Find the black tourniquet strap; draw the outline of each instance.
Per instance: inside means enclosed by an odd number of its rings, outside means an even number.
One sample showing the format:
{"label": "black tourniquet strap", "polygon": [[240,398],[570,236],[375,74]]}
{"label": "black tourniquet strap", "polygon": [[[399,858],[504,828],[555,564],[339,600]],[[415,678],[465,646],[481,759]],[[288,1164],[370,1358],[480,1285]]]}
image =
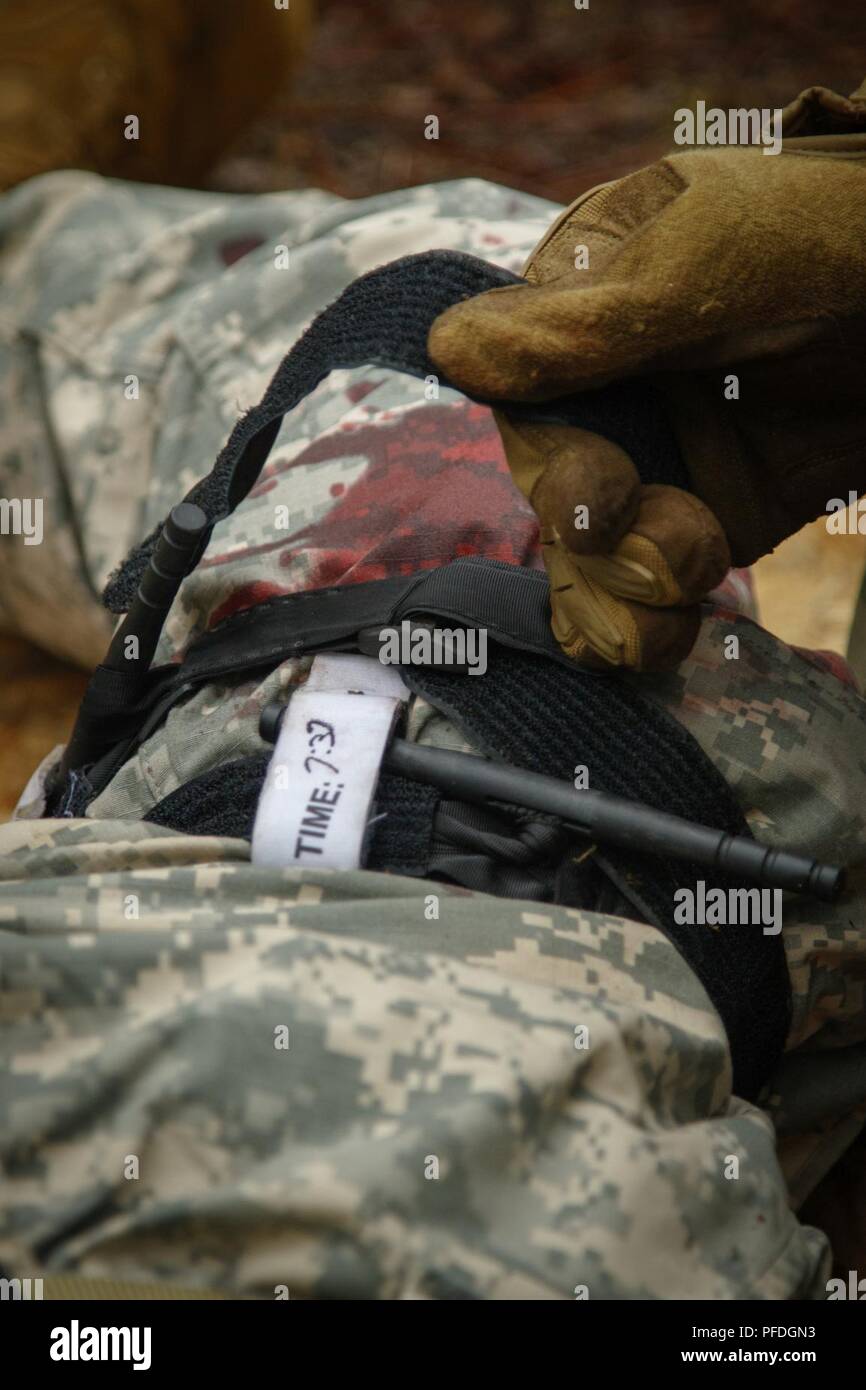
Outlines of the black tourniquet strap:
{"label": "black tourniquet strap", "polygon": [[[282,361],[261,402],[238,421],[209,475],[195,484],[185,499],[203,508],[212,525],[229,515],[255,484],[285,416],[334,369],[376,365],[423,378],[434,374],[442,386],[452,385],[427,354],[427,336],[434,319],[454,303],[492,289],[522,283],[515,274],[463,253],[439,250],[404,257],[378,268],[352,282],[334,302],[317,316]],[[524,418],[569,423],[610,438],[630,454],[644,483],[668,483],[690,491],[690,481],[661,401],[649,385],[635,380],[541,404],[508,403],[508,413]],[[103,599],[109,610],[119,613],[128,609],[159,532],[158,526],[130,555],[108,582]]]}
{"label": "black tourniquet strap", "polygon": [[[333,368],[375,364],[422,377],[438,374],[427,353],[427,336],[434,319],[449,306],[485,291],[522,282],[512,273],[460,252],[433,251],[393,261],[355,280],[312,323],[282,361],[261,402],[236,423],[210,474],[195,484],[186,498],[204,511],[208,522],[184,572],[189,574],[202,555],[216,522],[228,516],[254,485],[284,418]],[[634,380],[544,403],[507,403],[508,412],[521,418],[567,422],[610,438],[630,454],[644,483],[666,483],[689,489],[689,479],[662,403],[650,385]],[[66,768],[79,774],[99,759],[95,790],[152,726],[150,721],[167,678],[159,672],[143,670],[132,662],[128,670],[109,660],[96,669],[82,703],[75,735],[67,753]],[[161,532],[159,525],[127,558],[109,581],[103,597],[107,607],[118,614],[129,608]],[[51,805],[64,804],[69,787],[55,786]],[[283,633],[270,644],[289,656]],[[184,683],[195,682],[195,672],[185,663]],[[324,649],[325,643],[294,647],[294,651]],[[255,638],[255,621],[242,631]],[[552,638],[545,632],[545,649],[551,653]],[[496,629],[495,615],[490,614],[487,625]],[[448,387],[449,380],[438,372],[440,383]],[[236,641],[241,626],[230,634]],[[286,609],[282,618],[296,617]]]}
{"label": "black tourniquet strap", "polygon": [[[444,803],[432,788],[383,773],[376,793],[376,831],[366,866],[446,880],[501,895],[637,915],[661,928],[693,968],[723,1020],[730,1041],[736,1094],[754,1099],[780,1057],[789,1026],[790,992],[782,936],[764,936],[759,924],[726,925],[680,924],[675,918],[675,890],[704,881],[707,891],[738,886],[718,871],[612,846],[580,863],[586,842],[524,818],[536,851],[504,820],[484,810]],[[578,764],[589,768],[589,785],[736,835],[749,834],[745,819],[725,780],[684,728],[642,696],[635,678],[577,672],[537,654],[488,644],[488,669],[483,682],[439,668],[402,667],[403,680],[456,723],[474,746],[499,761],[571,782]],[[251,837],[256,804],[270,756],[263,754],[213,769],[173,792],[149,812],[146,819],[189,833]]]}
{"label": "black tourniquet strap", "polygon": [[[405,618],[428,615],[466,627],[484,629],[490,640],[551,657],[577,673],[576,665],[562,651],[550,630],[549,587],[545,573],[473,555],[462,557],[440,568],[391,579],[277,596],[235,614],[198,639],[187,652],[182,668],[161,668],[183,673],[184,681],[201,681],[306,652],[357,647],[354,638],[363,629],[395,625]],[[594,675],[582,672],[591,681]]]}
{"label": "black tourniquet strap", "polygon": [[[442,668],[405,667],[404,682],[452,719],[474,746],[499,761],[570,781],[580,763],[589,769],[589,785],[736,835],[750,834],[744,816],[724,778],[682,726],[659,710],[649,713],[650,701],[639,692],[638,678],[618,673],[581,681],[542,657],[490,646],[482,700],[474,698],[468,682]],[[765,937],[758,925],[686,925],[675,921],[675,890],[704,881],[707,889],[739,886],[723,874],[686,863],[606,846],[605,857],[646,907],[645,915],[665,932],[698,975],[724,1022],[731,1045],[737,1094],[753,1098],[781,1055],[789,1025],[790,985],[781,935]]]}
{"label": "black tourniquet strap", "polygon": [[[131,678],[101,666],[82,705],[95,722],[107,721],[117,746],[98,763],[74,767],[60,797],[64,814],[78,814],[178,699],[206,681],[266,669],[301,651],[357,649],[359,632],[418,612],[486,629],[490,638],[485,682],[435,669],[406,668],[407,683],[454,719],[478,748],[517,766],[571,779],[576,762],[588,765],[591,784],[730,832],[748,833],[728,786],[690,736],[644,694],[634,678],[582,672],[563,656],[550,635],[547,579],[540,573],[471,559],[423,575],[270,600],[228,620],[190,646],[183,663]],[[191,564],[199,559],[214,524],[229,515],[254,485],[285,416],[333,369],[374,364],[451,384],[427,357],[427,334],[434,319],[452,304],[490,289],[521,283],[517,276],[461,253],[436,251],[392,262],[355,281],[309,327],[282,362],[261,403],[237,423],[211,471],[187,496],[204,510],[209,524]],[[617,849],[606,856],[627,900],[637,900],[677,945],[700,977],[729,1030],[738,1093],[752,1097],[770,1073],[786,1036],[789,993],[782,941],[753,927],[677,927],[673,920],[673,890],[701,876],[709,887],[724,885],[720,876]],[[451,808],[436,819],[439,797],[432,790],[385,776],[378,795],[384,818],[374,841],[374,863],[402,870],[496,883],[507,893],[533,881],[517,830],[514,864],[503,876],[485,868],[482,860],[502,859],[508,832],[499,822]],[[631,456],[643,482],[691,486],[661,402],[648,384],[631,381],[544,404],[507,404],[508,413],[521,418],[569,423],[612,439]],[[263,755],[213,770],[165,799],[148,818],[180,828],[246,833],[265,764]],[[116,613],[128,608],[161,528],[157,527],[110,579],[104,601]],[[541,875],[541,895],[547,894],[550,842]]]}
{"label": "black tourniquet strap", "polygon": [[442,624],[483,629],[492,642],[546,656],[568,668],[578,680],[592,682],[596,675],[578,670],[552,637],[549,618],[549,585],[543,572],[474,556],[462,557],[439,569],[383,580],[277,596],[234,614],[197,639],[189,648],[182,663],[154,668],[132,698],[124,698],[124,674],[101,667],[94,673],[81,706],[99,727],[109,729],[116,747],[87,774],[91,797],[97,794],[177,701],[203,683],[270,668],[291,657],[323,651],[358,650],[358,634],[365,628],[376,630],[416,617],[442,619]]}

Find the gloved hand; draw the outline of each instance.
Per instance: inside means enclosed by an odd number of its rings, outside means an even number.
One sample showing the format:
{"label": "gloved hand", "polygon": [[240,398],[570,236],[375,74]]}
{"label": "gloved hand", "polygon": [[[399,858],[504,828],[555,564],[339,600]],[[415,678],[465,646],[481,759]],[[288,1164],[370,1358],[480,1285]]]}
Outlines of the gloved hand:
{"label": "gloved hand", "polygon": [[608,440],[568,426],[526,424],[503,409],[495,412],[513,477],[538,514],[550,582],[554,633],[567,653],[588,664],[650,669],[673,665],[688,652],[698,629],[698,601],[718,583],[729,564],[747,565],[825,510],[830,499],[866,489],[866,82],[849,100],[817,87],[802,94],[783,114],[783,152],[773,157],[757,147],[693,148],[582,196],[556,220],[523,269],[529,285],[500,288],[453,306],[435,321],[429,336],[429,356],[460,388],[495,401],[538,401],[640,375],[662,394],[693,490],[643,485],[629,456]]}

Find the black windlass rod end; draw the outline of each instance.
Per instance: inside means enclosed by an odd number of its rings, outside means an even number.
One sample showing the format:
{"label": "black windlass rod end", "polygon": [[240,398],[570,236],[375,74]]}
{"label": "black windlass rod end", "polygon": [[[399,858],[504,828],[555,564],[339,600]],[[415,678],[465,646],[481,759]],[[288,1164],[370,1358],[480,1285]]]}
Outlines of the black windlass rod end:
{"label": "black windlass rod end", "polygon": [[844,867],[815,862],[810,871],[808,881],[808,891],[820,900],[827,902],[835,902],[845,889],[847,880],[846,871]]}
{"label": "black windlass rod end", "polygon": [[142,680],[152,662],[164,623],[184,577],[193,569],[199,558],[211,524],[205,511],[196,504],[184,501],[174,507],[163,525],[124,621],[115,634],[103,664],[113,670],[130,671],[129,661],[134,658]]}
{"label": "black windlass rod end", "polygon": [[264,742],[275,745],[277,741],[285,714],[288,707],[287,702],[280,700],[272,700],[264,707],[261,713],[259,723],[259,734]]}
{"label": "black windlass rod end", "polygon": [[[166,519],[154,552],[155,557],[163,542],[176,553],[178,563],[189,564],[202,534],[209,524],[209,519],[205,511],[196,504],[185,500],[174,506]],[[167,553],[162,558],[170,564],[170,558]]]}
{"label": "black windlass rod end", "polygon": [[166,519],[138,587],[136,598],[130,606],[130,616],[139,602],[163,610],[166,615],[182,580],[194,566],[199,556],[200,544],[209,524],[209,519],[203,509],[196,504],[184,501],[176,505]]}

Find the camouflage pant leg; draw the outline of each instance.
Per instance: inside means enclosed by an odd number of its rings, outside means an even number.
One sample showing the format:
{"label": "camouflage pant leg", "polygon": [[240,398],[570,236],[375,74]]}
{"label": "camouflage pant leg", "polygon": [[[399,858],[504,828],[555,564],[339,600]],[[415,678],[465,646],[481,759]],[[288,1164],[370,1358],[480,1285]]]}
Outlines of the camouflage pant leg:
{"label": "camouflage pant leg", "polygon": [[22,1277],[73,1269],[92,1278],[150,1279],[267,1297],[598,1298],[821,1297],[828,1272],[826,1241],[792,1215],[775,1155],[772,1124],[757,1108],[729,1099],[729,1058],[721,1026],[691,971],[663,936],[648,926],[594,914],[509,902],[387,874],[260,870],[247,862],[244,842],[188,839],[147,824],[80,822],[12,823],[0,835],[3,1056],[0,1262]]}
{"label": "camouflage pant leg", "polygon": [[[284,667],[265,680],[205,691],[173,713],[81,822],[22,821],[0,828],[0,1013],[4,1053],[0,1259],[23,1276],[48,1269],[197,1284],[270,1295],[282,1284],[295,1295],[626,1297],[819,1297],[829,1268],[825,1240],[795,1222],[768,1115],[731,1097],[729,1055],[720,1022],[691,970],[655,928],[618,919],[507,902],[389,876],[266,872],[249,864],[247,843],[186,839],[141,822],[141,813],[181,780],[249,749],[267,686],[292,678]],[[550,217],[547,205],[472,181],[347,205],[317,194],[234,200],[78,183],[56,175],[4,205],[4,255],[16,249],[14,225],[42,197],[43,252],[35,279],[20,261],[13,317],[39,346],[40,361],[58,366],[49,391],[84,572],[95,590],[120,556],[209,465],[239,407],[253,402],[302,322],[344,283],[376,261],[434,244],[489,250],[515,269]],[[842,912],[799,905],[784,929],[796,1006],[789,1051],[771,1094],[788,1182],[802,1194],[832,1159],[864,1096],[845,1060],[863,1039],[863,821],[850,811],[866,762],[861,701],[742,619],[739,665],[722,657],[729,616],[713,612],[689,663],[651,688],[730,778],[758,835],[818,855],[836,831],[856,885]],[[368,466],[351,423],[387,424],[391,446],[418,449],[419,384],[360,370],[304,403],[278,442],[274,473],[225,526],[173,612],[162,655],[174,651],[242,586],[283,581],[274,503],[285,499],[298,532],[326,516],[327,498]],[[64,626],[49,564],[35,581],[21,549],[11,564],[14,610],[21,627]],[[108,198],[135,246],[104,276],[85,243]],[[17,399],[3,408],[4,477],[30,477],[14,454],[16,430],[35,429],[45,450],[45,414],[32,394],[23,424]],[[477,419],[445,392],[426,418],[462,432]],[[70,287],[50,229],[70,237],[85,285]],[[218,278],[213,265],[252,229],[261,246]],[[273,246],[287,242],[305,274],[275,280]],[[127,440],[99,452],[92,443],[105,421]],[[786,1064],[806,1061],[820,1084],[802,1087]],[[77,348],[75,390],[62,388]],[[415,712],[422,737],[436,717]]]}

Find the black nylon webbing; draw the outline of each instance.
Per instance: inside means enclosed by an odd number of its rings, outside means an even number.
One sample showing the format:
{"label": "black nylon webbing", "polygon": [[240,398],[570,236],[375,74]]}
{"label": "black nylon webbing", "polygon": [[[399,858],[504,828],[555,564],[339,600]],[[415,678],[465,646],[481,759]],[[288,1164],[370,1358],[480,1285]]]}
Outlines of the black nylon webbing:
{"label": "black nylon webbing", "polygon": [[[473,808],[458,808],[461,834],[455,834],[435,789],[385,773],[377,790],[377,827],[367,866],[440,879],[497,895],[565,903],[644,918],[661,928],[694,970],[723,1021],[730,1042],[736,1094],[754,1100],[780,1057],[789,1026],[790,990],[782,936],[765,936],[755,925],[682,925],[675,921],[675,889],[704,880],[708,891],[737,885],[715,870],[611,845],[592,863],[576,862],[572,834],[564,834],[562,857],[554,862],[555,845],[539,842],[537,855],[519,845],[508,850],[496,833],[498,816]],[[685,729],[630,689],[620,675],[587,677],[539,655],[490,645],[484,682],[438,668],[404,667],[403,680],[456,723],[474,746],[499,761],[569,781],[579,763],[589,768],[589,785],[736,835],[749,835],[744,817],[727,783]],[[250,837],[259,793],[271,755],[267,752],[212,769],[166,796],[145,819],[188,833]],[[570,874],[564,898],[557,887]],[[525,824],[539,817],[524,812]]]}
{"label": "black nylon webbing", "polygon": [[480,557],[462,557],[438,569],[404,577],[273,597],[226,619],[189,647],[182,668],[171,668],[187,681],[224,675],[249,666],[338,645],[350,639],[363,628],[399,623],[405,617],[428,614],[466,626],[483,628],[494,641],[546,655],[576,670],[557,644],[550,630],[549,587],[545,573]]}
{"label": "black nylon webbing", "polygon": [[[434,319],[453,304],[492,289],[522,283],[515,274],[464,253],[438,250],[400,258],[359,277],[315,319],[283,359],[262,400],[235,425],[210,474],[196,484],[185,499],[202,507],[213,524],[229,515],[253,486],[276,438],[282,419],[334,369],[376,365],[423,378],[432,374],[446,387],[452,384],[427,356],[427,336]],[[508,412],[522,418],[570,423],[609,438],[630,454],[644,483],[668,483],[690,491],[691,485],[663,405],[650,385],[634,380],[546,403],[508,403]],[[128,609],[161,527],[156,527],[109,579],[103,598],[109,610],[119,613]]]}
{"label": "black nylon webbing", "polygon": [[567,667],[581,680],[596,680],[595,673],[578,671],[553,638],[549,621],[549,586],[544,573],[475,556],[460,558],[439,569],[397,578],[278,596],[232,615],[191,644],[182,663],[155,668],[147,677],[145,689],[126,696],[126,686],[135,680],[100,666],[92,677],[81,706],[104,727],[107,722],[117,741],[116,749],[90,774],[91,795],[98,794],[147,733],[155,710],[166,714],[176,699],[202,683],[257,669],[272,668],[290,657],[326,650],[357,650],[356,637],[360,630],[398,624],[404,618],[424,615],[485,630],[492,642],[546,656]]}
{"label": "black nylon webbing", "polygon": [[[533,654],[490,646],[482,699],[473,696],[472,681],[441,668],[402,667],[403,681],[451,719],[475,747],[496,760],[571,782],[577,765],[588,767],[590,787],[629,798],[732,834],[750,835],[743,813],[723,777],[687,731],[640,694],[636,677],[602,673],[583,678]],[[721,927],[677,924],[674,909],[676,889],[704,880],[708,888],[737,886],[726,876],[712,869],[609,846],[604,854],[646,905],[649,917],[673,941],[700,979],[723,1020],[731,1045],[737,1094],[754,1097],[780,1057],[789,1027],[790,985],[782,936],[766,936],[754,925]]]}

